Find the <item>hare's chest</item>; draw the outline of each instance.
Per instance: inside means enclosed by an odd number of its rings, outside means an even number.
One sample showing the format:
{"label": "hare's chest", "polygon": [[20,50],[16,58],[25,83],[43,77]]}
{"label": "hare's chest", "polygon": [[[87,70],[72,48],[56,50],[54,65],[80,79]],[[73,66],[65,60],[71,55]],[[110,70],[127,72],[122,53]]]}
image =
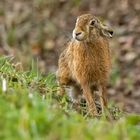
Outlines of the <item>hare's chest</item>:
{"label": "hare's chest", "polygon": [[99,78],[97,77],[100,75],[100,71],[99,69],[98,62],[93,58],[95,57],[84,56],[80,55],[82,56],[74,57],[73,62],[72,72],[73,74],[74,79],[75,79],[80,82],[88,81],[91,82]]}

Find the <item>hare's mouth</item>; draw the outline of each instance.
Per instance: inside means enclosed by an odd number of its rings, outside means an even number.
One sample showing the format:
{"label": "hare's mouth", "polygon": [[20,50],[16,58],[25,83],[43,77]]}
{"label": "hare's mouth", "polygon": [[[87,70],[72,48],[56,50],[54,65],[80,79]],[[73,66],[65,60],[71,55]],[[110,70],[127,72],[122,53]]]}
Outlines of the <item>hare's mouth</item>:
{"label": "hare's mouth", "polygon": [[74,39],[79,40],[77,41],[82,41],[86,39],[86,36],[84,32],[77,32],[74,30],[72,35]]}

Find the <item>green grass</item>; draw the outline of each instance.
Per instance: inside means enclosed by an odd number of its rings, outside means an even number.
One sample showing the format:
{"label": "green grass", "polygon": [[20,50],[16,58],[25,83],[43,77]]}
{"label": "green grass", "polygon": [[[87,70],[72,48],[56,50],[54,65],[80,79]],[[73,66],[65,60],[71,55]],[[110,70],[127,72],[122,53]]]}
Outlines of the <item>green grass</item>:
{"label": "green grass", "polygon": [[[61,98],[57,97],[56,91],[57,87],[54,74],[50,74],[46,76],[39,73],[37,69],[36,71],[33,65],[29,71],[18,70],[17,65],[13,61],[12,57],[1,57],[0,60],[0,140],[47,140],[78,140],[76,139],[85,140],[140,140],[140,116],[135,114],[122,115],[119,119],[112,122],[109,121],[103,117],[99,119],[96,118],[86,117],[78,113],[73,109],[69,107],[66,97]],[[5,80],[6,82],[6,91],[4,91],[3,86]]]}

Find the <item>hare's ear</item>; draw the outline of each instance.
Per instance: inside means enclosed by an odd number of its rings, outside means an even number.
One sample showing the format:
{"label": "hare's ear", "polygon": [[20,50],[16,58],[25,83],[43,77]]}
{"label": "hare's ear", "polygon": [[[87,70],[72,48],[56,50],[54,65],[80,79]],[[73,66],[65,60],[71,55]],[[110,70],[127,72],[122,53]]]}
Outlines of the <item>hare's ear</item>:
{"label": "hare's ear", "polygon": [[107,37],[112,38],[113,34],[113,30],[110,28],[106,26],[103,26],[101,30],[102,34]]}

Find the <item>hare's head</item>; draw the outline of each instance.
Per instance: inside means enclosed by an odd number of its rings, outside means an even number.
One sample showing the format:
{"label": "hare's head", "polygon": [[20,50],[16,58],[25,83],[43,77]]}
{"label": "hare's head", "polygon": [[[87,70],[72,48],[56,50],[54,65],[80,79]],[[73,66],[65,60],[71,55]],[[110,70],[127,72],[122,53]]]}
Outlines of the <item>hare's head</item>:
{"label": "hare's head", "polygon": [[73,31],[73,38],[79,41],[83,41],[85,40],[89,41],[94,39],[95,38],[96,38],[101,35],[101,36],[105,36],[111,38],[113,34],[113,33],[112,29],[111,29],[108,27],[102,24],[100,20],[96,17],[90,14],[86,14],[79,16],[77,19],[75,27]]}

